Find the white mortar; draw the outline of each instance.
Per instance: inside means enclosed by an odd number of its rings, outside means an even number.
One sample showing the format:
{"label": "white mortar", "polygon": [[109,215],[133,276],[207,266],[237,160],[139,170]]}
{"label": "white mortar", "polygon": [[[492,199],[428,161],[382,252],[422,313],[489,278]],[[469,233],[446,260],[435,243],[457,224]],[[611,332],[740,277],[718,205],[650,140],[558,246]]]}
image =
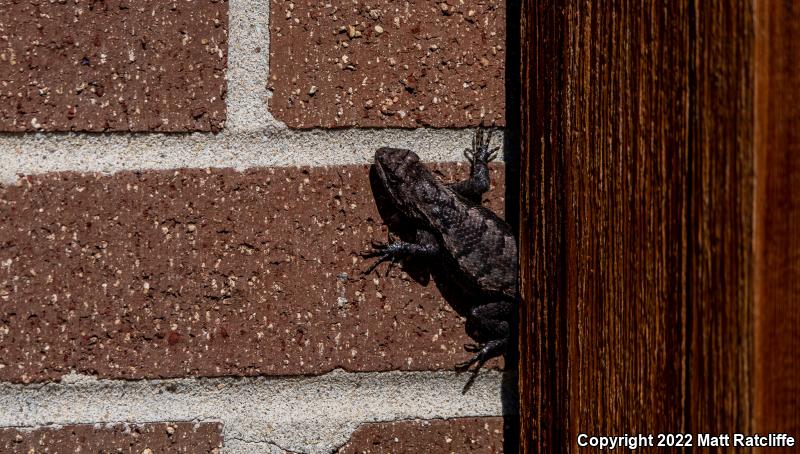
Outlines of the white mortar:
{"label": "white mortar", "polygon": [[[61,383],[26,385],[0,384],[0,427],[24,427],[92,423],[140,423],[169,421],[222,422],[226,454],[259,452],[278,453],[282,450],[313,453],[331,453],[346,442],[357,427],[364,422],[504,415],[501,394],[511,392],[502,388],[503,374],[493,371],[482,372],[466,395],[461,392],[469,375],[450,372],[416,372],[350,373],[336,371],[319,377],[274,377],[124,381],[120,380],[99,380],[70,373]],[[515,414],[517,408],[506,408],[504,413]]]}
{"label": "white mortar", "polygon": [[[225,167],[240,169],[265,166],[314,166],[370,163],[376,148],[384,146],[412,149],[428,162],[463,161],[463,149],[470,147],[474,129],[333,129],[289,130],[269,113],[267,105],[269,94],[267,88],[269,44],[268,20],[269,14],[269,0],[229,0],[229,31],[227,121],[221,133],[44,133],[0,134],[0,184],[14,183],[18,175],[60,171],[73,171],[111,173],[124,170]],[[498,144],[502,134],[497,134]]]}

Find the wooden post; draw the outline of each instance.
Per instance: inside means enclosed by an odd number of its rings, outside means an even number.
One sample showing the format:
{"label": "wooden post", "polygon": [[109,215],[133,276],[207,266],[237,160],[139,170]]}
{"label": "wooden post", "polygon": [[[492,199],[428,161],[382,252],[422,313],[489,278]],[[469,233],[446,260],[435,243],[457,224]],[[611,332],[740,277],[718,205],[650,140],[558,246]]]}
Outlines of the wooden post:
{"label": "wooden post", "polygon": [[758,1],[756,5],[757,30],[756,39],[756,164],[755,285],[755,430],[762,432],[786,432],[800,437],[800,75],[796,63],[800,58],[800,5],[793,2]]}
{"label": "wooden post", "polygon": [[566,55],[564,5],[557,1],[541,1],[523,0],[521,11],[521,97],[520,204],[520,338],[519,390],[521,402],[520,411],[520,450],[527,453],[555,451],[568,436],[570,401],[567,383],[569,365],[567,355],[565,287],[567,280],[563,213],[565,202],[562,191],[565,186],[564,117],[556,114],[562,109],[562,97],[565,86],[564,59]]}
{"label": "wooden post", "polygon": [[580,435],[618,435],[644,433],[750,432],[753,428],[754,188],[754,102],[755,8],[751,2],[722,2],[525,0],[521,16],[522,73],[520,239],[521,277],[520,348],[521,452],[574,452]]}

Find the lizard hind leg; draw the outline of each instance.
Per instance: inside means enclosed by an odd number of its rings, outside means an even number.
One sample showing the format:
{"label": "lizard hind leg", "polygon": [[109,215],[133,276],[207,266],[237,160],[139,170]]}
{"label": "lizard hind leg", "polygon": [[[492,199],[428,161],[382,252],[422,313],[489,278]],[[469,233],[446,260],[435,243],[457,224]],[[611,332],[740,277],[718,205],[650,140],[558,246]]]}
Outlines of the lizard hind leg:
{"label": "lizard hind leg", "polygon": [[497,339],[504,339],[510,337],[511,333],[511,327],[509,321],[511,320],[516,309],[515,302],[502,300],[500,301],[495,301],[473,307],[470,311],[467,320],[467,326],[468,334],[474,339],[480,342],[485,342]]}
{"label": "lizard hind leg", "polygon": [[496,301],[474,307],[470,312],[469,322],[475,327],[474,337],[484,343],[464,345],[466,350],[474,354],[470,359],[456,365],[456,371],[467,371],[472,366],[477,364],[463,390],[464,393],[470,388],[476,379],[479,371],[488,360],[502,355],[507,352],[511,336],[511,328],[509,320],[516,306],[512,301]]}

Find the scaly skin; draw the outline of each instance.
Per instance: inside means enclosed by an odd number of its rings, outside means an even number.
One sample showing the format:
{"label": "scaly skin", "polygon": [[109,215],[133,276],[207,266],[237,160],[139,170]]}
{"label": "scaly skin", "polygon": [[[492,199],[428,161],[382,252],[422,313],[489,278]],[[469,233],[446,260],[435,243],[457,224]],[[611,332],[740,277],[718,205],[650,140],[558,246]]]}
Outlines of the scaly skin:
{"label": "scaly skin", "polygon": [[480,205],[482,197],[490,186],[488,164],[497,150],[489,150],[490,134],[484,138],[483,130],[479,129],[473,143],[473,149],[465,153],[471,163],[471,175],[469,179],[450,185],[441,182],[420,160],[413,151],[390,148],[379,148],[375,154],[375,170],[394,207],[411,222],[418,231],[416,244],[400,241],[384,245],[377,245],[363,256],[380,258],[366,272],[371,272],[378,264],[411,256],[444,262],[458,281],[475,299],[467,321],[476,328],[476,336],[482,343],[467,348],[475,354],[469,360],[459,364],[459,368],[466,369],[477,363],[476,371],[489,359],[503,354],[509,345],[512,330],[511,324],[516,313],[517,261],[517,243],[510,226],[491,211]]}

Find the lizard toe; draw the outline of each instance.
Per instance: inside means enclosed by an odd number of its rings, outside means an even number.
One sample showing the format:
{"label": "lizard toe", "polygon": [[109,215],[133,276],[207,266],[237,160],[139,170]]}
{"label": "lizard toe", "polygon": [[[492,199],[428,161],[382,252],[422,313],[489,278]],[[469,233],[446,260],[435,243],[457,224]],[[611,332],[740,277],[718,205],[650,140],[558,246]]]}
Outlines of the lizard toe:
{"label": "lizard toe", "polygon": [[391,254],[386,250],[389,249],[389,245],[385,243],[372,242],[371,247],[373,249],[365,251],[358,254],[363,258],[382,257]]}
{"label": "lizard toe", "polygon": [[481,353],[479,353],[470,358],[471,359],[456,364],[455,369],[461,372],[468,370],[471,366],[481,360]]}
{"label": "lizard toe", "polygon": [[382,263],[391,260],[393,260],[391,254],[385,253],[381,254],[377,254],[370,257],[375,257],[379,256],[378,260],[375,261],[364,273],[364,275],[368,275],[374,270]]}
{"label": "lizard toe", "polygon": [[464,344],[464,347],[465,351],[473,353],[478,352],[482,349],[481,345],[476,343],[470,343],[468,344]]}

